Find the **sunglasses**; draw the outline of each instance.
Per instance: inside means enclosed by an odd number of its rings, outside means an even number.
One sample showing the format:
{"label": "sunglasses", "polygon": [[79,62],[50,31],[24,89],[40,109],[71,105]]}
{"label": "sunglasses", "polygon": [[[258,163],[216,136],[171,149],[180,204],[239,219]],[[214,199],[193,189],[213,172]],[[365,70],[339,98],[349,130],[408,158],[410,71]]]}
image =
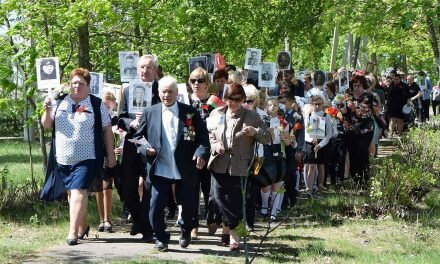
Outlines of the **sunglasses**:
{"label": "sunglasses", "polygon": [[196,79],[190,79],[190,82],[193,84],[197,83],[195,82],[197,81],[199,83],[204,83],[205,82],[205,78],[198,78]]}
{"label": "sunglasses", "polygon": [[241,102],[243,101],[241,97],[230,97],[229,96],[228,101]]}
{"label": "sunglasses", "polygon": [[245,102],[243,103],[248,104],[252,104],[256,101],[251,99],[247,99],[243,101]]}

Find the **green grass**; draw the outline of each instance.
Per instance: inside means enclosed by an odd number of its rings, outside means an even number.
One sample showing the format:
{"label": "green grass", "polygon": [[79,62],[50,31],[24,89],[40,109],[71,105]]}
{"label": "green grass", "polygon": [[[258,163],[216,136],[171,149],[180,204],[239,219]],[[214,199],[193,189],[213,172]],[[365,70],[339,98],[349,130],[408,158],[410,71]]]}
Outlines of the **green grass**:
{"label": "green grass", "polygon": [[[29,155],[29,147],[27,142],[12,140],[0,140],[0,168],[6,165],[10,173],[10,177],[9,180],[15,183],[23,183],[31,180],[31,169]],[[34,143],[32,145],[33,170],[35,179],[39,182],[42,182],[44,179],[43,170],[42,155],[41,157],[40,147],[38,143]]]}

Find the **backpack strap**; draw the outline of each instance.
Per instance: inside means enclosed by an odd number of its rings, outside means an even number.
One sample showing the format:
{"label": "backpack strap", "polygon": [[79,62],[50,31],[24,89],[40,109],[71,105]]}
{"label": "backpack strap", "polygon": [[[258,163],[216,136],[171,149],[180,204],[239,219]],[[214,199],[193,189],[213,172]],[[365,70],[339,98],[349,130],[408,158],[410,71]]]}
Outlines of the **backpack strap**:
{"label": "backpack strap", "polygon": [[90,94],[90,98],[94,114],[95,123],[94,121],[95,126],[94,133],[95,153],[96,159],[100,167],[103,164],[104,160],[104,148],[103,135],[102,122],[101,109],[100,111],[102,101],[100,98]]}

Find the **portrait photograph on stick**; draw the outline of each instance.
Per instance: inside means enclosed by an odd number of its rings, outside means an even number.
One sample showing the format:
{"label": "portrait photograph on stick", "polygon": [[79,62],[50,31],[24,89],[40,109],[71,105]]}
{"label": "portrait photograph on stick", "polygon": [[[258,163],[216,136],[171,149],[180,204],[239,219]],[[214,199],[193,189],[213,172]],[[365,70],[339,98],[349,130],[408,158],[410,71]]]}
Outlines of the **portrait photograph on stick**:
{"label": "portrait photograph on stick", "polygon": [[39,90],[46,89],[55,88],[60,85],[60,81],[59,62],[57,57],[52,57],[48,58],[44,58],[36,59],[37,82],[38,88]]}
{"label": "portrait photograph on stick", "polygon": [[291,56],[290,52],[286,51],[279,51],[277,57],[277,66],[278,70],[290,70],[291,60]]}
{"label": "portrait photograph on stick", "polygon": [[138,79],[137,70],[137,64],[139,57],[139,53],[136,51],[122,51],[118,53],[119,55],[120,74],[121,78],[121,82],[129,82],[133,80]]}
{"label": "portrait photograph on stick", "polygon": [[90,83],[89,93],[99,97],[101,98],[103,91],[103,74],[101,73],[94,72],[90,72],[90,78],[91,76]]}
{"label": "portrait photograph on stick", "polygon": [[206,63],[206,69],[209,74],[213,74],[216,69],[215,68],[215,60],[216,54],[207,53],[203,53],[199,56],[205,56],[207,58]]}
{"label": "portrait photograph on stick", "polygon": [[251,48],[247,48],[246,52],[245,63],[245,69],[256,70],[258,71],[260,67],[260,65],[262,54],[262,50],[260,49]]}
{"label": "portrait photograph on stick", "polygon": [[261,64],[261,71],[260,69],[258,84],[259,82],[259,87],[264,87],[275,88],[276,74],[276,67],[275,63],[268,63],[266,62]]}
{"label": "portrait photograph on stick", "polygon": [[190,73],[196,69],[200,67],[206,70],[207,70],[207,57],[205,56],[201,56],[197,57],[192,57],[188,59],[189,69],[189,73]]}
{"label": "portrait photograph on stick", "polygon": [[129,83],[129,113],[131,113],[142,112],[144,108],[148,107],[146,106],[151,106],[152,98],[152,88],[150,87],[145,83],[141,81],[134,81]]}

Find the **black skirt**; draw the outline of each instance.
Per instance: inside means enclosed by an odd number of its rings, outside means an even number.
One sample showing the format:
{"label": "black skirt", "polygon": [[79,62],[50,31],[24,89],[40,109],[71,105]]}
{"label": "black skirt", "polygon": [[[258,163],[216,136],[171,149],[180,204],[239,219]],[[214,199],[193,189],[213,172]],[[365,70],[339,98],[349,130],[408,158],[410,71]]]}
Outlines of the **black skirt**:
{"label": "black skirt", "polygon": [[314,150],[315,146],[311,143],[307,142],[305,142],[305,148],[304,163],[313,164],[322,164],[326,163],[328,159],[327,155],[328,151],[327,151],[329,143],[318,151],[316,157]]}

